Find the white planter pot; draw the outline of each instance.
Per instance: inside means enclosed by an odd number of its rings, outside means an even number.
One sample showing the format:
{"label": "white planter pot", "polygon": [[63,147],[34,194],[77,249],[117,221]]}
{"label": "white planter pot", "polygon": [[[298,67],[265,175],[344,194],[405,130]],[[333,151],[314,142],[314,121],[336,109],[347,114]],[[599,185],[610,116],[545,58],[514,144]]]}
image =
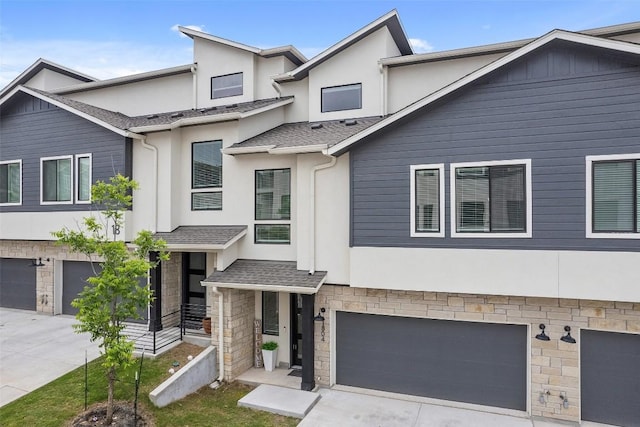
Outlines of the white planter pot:
{"label": "white planter pot", "polygon": [[277,362],[278,349],[274,350],[264,350],[263,348],[262,352],[265,370],[268,371],[272,371],[275,369]]}

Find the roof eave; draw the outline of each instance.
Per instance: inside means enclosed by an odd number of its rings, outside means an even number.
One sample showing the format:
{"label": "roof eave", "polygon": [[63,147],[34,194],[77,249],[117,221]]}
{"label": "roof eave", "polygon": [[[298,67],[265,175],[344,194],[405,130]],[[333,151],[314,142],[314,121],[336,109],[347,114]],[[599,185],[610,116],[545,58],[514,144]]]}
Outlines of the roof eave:
{"label": "roof eave", "polygon": [[324,276],[316,287],[295,286],[277,285],[256,284],[250,283],[243,284],[241,283],[231,283],[207,281],[205,280],[200,282],[202,286],[210,286],[243,290],[266,291],[281,292],[286,293],[311,295],[316,294],[324,283],[325,279]]}

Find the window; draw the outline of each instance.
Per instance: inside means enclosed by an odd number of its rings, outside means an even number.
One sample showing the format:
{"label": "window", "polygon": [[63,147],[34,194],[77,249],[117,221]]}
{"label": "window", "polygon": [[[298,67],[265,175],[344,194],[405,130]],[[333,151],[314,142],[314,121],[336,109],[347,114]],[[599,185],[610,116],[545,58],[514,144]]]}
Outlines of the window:
{"label": "window", "polygon": [[329,87],[321,89],[321,111],[324,112],[340,111],[345,110],[358,109],[362,108],[362,87],[361,82],[357,84],[353,84],[341,86]]}
{"label": "window", "polygon": [[640,238],[640,153],[626,155],[587,156],[587,186],[586,202],[587,208],[586,216],[587,220],[586,228],[588,237],[619,238]]}
{"label": "window", "polygon": [[22,178],[21,169],[22,164],[21,160],[12,160],[10,161],[0,161],[0,204],[5,205],[21,205],[21,176]]}
{"label": "window", "polygon": [[[222,155],[221,151],[222,145],[222,141],[218,140],[216,141],[194,142],[192,145],[192,179],[191,210],[222,210]],[[212,192],[211,189],[218,189]]]}
{"label": "window", "polygon": [[236,74],[231,74],[213,77],[211,79],[211,98],[214,99],[243,95],[243,73],[234,73]]}
{"label": "window", "polygon": [[270,292],[264,291],[262,294],[262,333],[269,335],[279,335],[279,311],[278,298],[279,294],[276,292]]}
{"label": "window", "polygon": [[[255,173],[255,219],[258,221],[269,221],[290,220],[291,217],[290,212],[291,197],[290,186],[290,169],[274,169],[270,170],[257,170]],[[255,224],[255,243],[290,243],[290,224],[286,223],[279,223],[275,224]]]}
{"label": "window", "polygon": [[92,173],[92,159],[91,154],[84,154],[80,155],[76,155],[76,203],[90,203],[91,197]]}
{"label": "window", "polygon": [[410,169],[411,173],[411,237],[444,237],[444,164],[437,164],[435,165],[412,165]]}
{"label": "window", "polygon": [[531,237],[531,174],[530,159],[520,160],[451,164],[451,229],[452,237]]}
{"label": "window", "polygon": [[73,203],[72,198],[72,156],[59,156],[61,157],[41,158],[41,204],[66,203]]}

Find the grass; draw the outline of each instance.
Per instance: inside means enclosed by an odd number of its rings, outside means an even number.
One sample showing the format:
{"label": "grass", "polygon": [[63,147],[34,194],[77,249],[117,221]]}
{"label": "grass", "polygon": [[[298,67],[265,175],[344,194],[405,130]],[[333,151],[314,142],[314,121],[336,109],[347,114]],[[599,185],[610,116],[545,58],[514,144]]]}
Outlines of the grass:
{"label": "grass", "polygon": [[[169,376],[168,371],[174,360],[180,360],[185,352],[183,344],[155,359],[144,359],[143,364],[138,404],[154,415],[158,427],[179,425],[185,427],[221,425],[226,426],[296,426],[299,420],[259,411],[238,407],[236,402],[250,391],[251,387],[235,383],[224,385],[216,390],[205,387],[184,399],[163,408],[156,408],[149,400],[148,394]],[[22,426],[61,427],[84,410],[84,384],[85,368],[81,367],[22,397],[0,408],[0,424],[4,427]],[[107,383],[98,359],[88,364],[88,405],[106,400],[107,392]],[[133,401],[135,392],[135,371],[139,369],[137,365],[120,373],[116,391],[116,399]]]}

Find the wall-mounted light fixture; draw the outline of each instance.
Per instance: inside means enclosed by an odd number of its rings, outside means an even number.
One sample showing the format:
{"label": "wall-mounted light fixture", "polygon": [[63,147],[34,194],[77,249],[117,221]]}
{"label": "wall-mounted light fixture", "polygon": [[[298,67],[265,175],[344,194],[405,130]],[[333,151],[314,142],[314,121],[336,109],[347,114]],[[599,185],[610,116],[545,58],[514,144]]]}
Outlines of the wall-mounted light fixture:
{"label": "wall-mounted light fixture", "polygon": [[[34,267],[41,267],[46,265],[43,263],[43,259],[42,257],[39,257],[36,262],[36,259],[33,259],[32,262],[31,266]],[[50,258],[46,258],[44,261],[49,262],[50,262]]]}
{"label": "wall-mounted light fixture", "polygon": [[548,341],[550,340],[549,335],[548,337],[545,333],[545,328],[546,328],[545,324],[542,323],[538,325],[541,331],[539,334],[537,334],[535,338],[539,340]]}
{"label": "wall-mounted light fixture", "polygon": [[562,401],[562,405],[564,409],[568,409],[569,407],[569,403],[568,398],[566,392],[561,392],[559,395],[559,396]]}
{"label": "wall-mounted light fixture", "polygon": [[314,317],[314,321],[318,322],[322,322],[321,331],[321,341],[325,341],[325,319],[323,315],[326,311],[324,307],[321,307],[319,313]]}
{"label": "wall-mounted light fixture", "polygon": [[565,326],[564,329],[565,333],[566,332],[568,333],[566,335],[561,337],[561,340],[564,342],[574,344],[576,343],[576,341],[570,334],[571,329],[569,326]]}

